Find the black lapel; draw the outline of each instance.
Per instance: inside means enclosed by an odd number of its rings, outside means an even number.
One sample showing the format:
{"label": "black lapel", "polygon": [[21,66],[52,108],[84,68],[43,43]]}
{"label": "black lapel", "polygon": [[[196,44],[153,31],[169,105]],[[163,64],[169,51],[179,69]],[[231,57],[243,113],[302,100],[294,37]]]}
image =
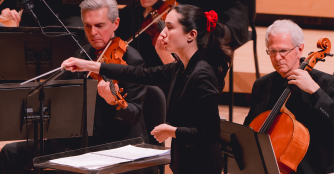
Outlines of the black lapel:
{"label": "black lapel", "polygon": [[[175,102],[171,101],[173,102],[173,108],[178,106],[177,103],[179,103],[182,98],[182,97],[184,93],[183,90],[184,92],[185,83],[187,82],[190,75],[193,71],[197,64],[203,57],[202,53],[199,51],[197,51],[192,57],[189,62],[185,70],[184,71],[183,75],[185,75],[185,77],[182,82],[179,89],[172,89],[174,90],[178,90],[172,95],[176,95],[174,99]],[[181,64],[181,65],[179,68],[173,81],[173,87],[175,83],[175,81],[180,72],[179,71],[183,70],[183,64]],[[169,91],[171,92],[173,91]],[[173,93],[169,93],[171,94]]]}

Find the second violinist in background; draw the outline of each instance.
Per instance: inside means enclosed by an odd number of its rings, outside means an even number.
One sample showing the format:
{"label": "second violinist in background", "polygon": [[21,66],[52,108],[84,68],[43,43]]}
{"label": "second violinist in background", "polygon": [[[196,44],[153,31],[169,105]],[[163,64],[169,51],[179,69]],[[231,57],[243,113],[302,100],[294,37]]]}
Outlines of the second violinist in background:
{"label": "second violinist in background", "polygon": [[8,8],[6,8],[1,11],[0,20],[0,24],[5,25],[3,26],[14,27],[18,27],[21,20],[21,18],[22,10],[20,13],[15,10],[11,10]]}
{"label": "second violinist in background", "polygon": [[[124,22],[120,23],[120,26],[116,34],[122,38],[131,38],[133,33],[132,28],[133,28],[132,23],[132,8],[135,4],[135,17],[134,21],[136,21],[134,28],[137,33],[142,26],[143,22],[148,16],[152,10],[154,5],[160,2],[162,0],[140,0],[140,3],[133,4],[127,5],[124,9],[120,10],[120,16]],[[143,32],[138,38],[139,42],[138,43],[131,42],[133,43],[129,44],[134,46],[138,44],[139,49],[138,50],[141,55],[145,61],[146,67],[150,67],[161,66],[168,63],[174,62],[175,60],[171,54],[171,53],[166,51],[161,40],[163,38],[159,37],[156,45],[152,45],[152,36],[145,32]]]}
{"label": "second violinist in background", "polygon": [[244,124],[249,125],[254,118],[265,111],[271,110],[285,88],[285,83],[287,79],[290,82],[287,83],[296,85],[296,89],[292,93],[285,106],[295,115],[297,121],[303,124],[309,130],[310,140],[308,151],[299,165],[296,173],[301,174],[325,174],[334,172],[334,121],[334,76],[314,69],[309,72],[299,69],[300,64],[299,60],[304,49],[304,37],[302,29],[296,24],[289,20],[278,20],[268,27],[265,40],[267,48],[267,53],[270,58],[275,71],[260,78],[254,83],[252,93],[252,101],[250,110],[245,120]]}
{"label": "second violinist in background", "polygon": [[[89,146],[98,145],[132,138],[141,137],[148,143],[148,138],[142,114],[143,112],[142,108],[146,92],[146,86],[123,82],[118,83],[120,87],[124,88],[124,93],[128,94],[125,99],[128,105],[125,109],[116,110],[117,105],[114,101],[114,97],[111,93],[109,83],[102,80],[98,85],[98,93],[96,96],[93,136],[88,139]],[[116,0],[84,0],[80,5],[82,16],[82,21],[84,24],[84,30],[90,44],[83,47],[89,55],[93,58],[97,57],[96,53],[105,48],[110,39],[114,37],[114,32],[118,27],[120,20],[118,16],[118,6]],[[0,173],[4,173],[8,174],[13,173],[21,173],[25,168],[30,169],[34,153],[26,147],[26,142],[20,142],[5,145],[0,153]],[[81,137],[77,138],[49,139],[45,141],[45,155],[81,148]],[[128,65],[144,67],[144,63],[139,53],[129,45],[123,57]],[[33,150],[33,141],[29,141],[29,148]],[[78,51],[75,57],[83,57]],[[141,171],[130,172],[133,173],[141,173]]]}

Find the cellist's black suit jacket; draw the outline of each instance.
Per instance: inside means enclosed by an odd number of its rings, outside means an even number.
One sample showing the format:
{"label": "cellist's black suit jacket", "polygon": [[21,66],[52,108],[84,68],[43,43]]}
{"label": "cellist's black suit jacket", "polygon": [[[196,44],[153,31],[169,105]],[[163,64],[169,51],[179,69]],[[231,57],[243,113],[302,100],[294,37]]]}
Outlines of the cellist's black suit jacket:
{"label": "cellist's black suit jacket", "polygon": [[[314,69],[309,73],[314,81],[321,87],[312,95],[303,91],[297,87],[295,91],[293,91],[287,102],[287,107],[296,117],[297,121],[301,122],[309,131],[310,135],[310,142],[308,150],[304,158],[301,162],[297,169],[297,174],[322,174],[334,172],[333,166],[334,166],[334,120],[334,76],[322,72]],[[268,110],[271,110],[274,105],[285,88],[286,79],[285,79],[275,71],[265,76],[258,79],[253,86],[252,95],[252,101],[251,108],[248,115],[245,120],[245,125],[249,125],[252,120],[261,113]]]}
{"label": "cellist's black suit jacket", "polygon": [[167,117],[169,117],[170,125],[177,127],[176,133],[176,138],[172,138],[171,153],[171,168],[174,174],[220,174],[222,169],[222,160],[218,142],[220,127],[220,121],[218,109],[218,84],[213,67],[208,64],[204,59],[204,55],[197,51],[190,60],[185,70],[181,61],[164,65],[159,67],[153,67],[146,69],[139,67],[125,66],[113,64],[101,64],[100,73],[110,78],[118,80],[150,85],[169,86],[169,93],[167,97]]}

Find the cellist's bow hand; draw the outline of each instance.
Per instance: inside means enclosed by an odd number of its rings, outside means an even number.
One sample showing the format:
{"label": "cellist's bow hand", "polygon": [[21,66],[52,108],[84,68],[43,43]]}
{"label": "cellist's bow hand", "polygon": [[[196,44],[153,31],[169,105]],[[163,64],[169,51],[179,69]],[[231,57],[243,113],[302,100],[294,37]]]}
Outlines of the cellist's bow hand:
{"label": "cellist's bow hand", "polygon": [[317,91],[320,87],[312,78],[307,71],[299,69],[297,69],[288,74],[287,75],[287,79],[289,80],[288,82],[289,84],[293,84],[297,86],[302,90],[308,93],[312,94]]}
{"label": "cellist's bow hand", "polygon": [[63,62],[61,66],[64,69],[68,71],[75,72],[80,71],[78,72],[85,71],[91,71],[98,74],[100,69],[101,63],[90,61],[85,60],[77,58],[71,57]]}

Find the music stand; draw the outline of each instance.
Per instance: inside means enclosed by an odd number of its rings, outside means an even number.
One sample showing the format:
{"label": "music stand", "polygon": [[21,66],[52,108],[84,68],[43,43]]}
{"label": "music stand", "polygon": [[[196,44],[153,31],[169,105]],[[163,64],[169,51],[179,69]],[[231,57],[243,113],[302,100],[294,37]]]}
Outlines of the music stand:
{"label": "music stand", "polygon": [[[2,61],[0,65],[0,81],[27,80],[54,69],[58,68],[64,60],[73,56],[78,49],[77,45],[73,44],[73,40],[69,35],[65,35],[56,37],[48,37],[42,34],[40,27],[0,27],[0,57]],[[69,30],[74,34],[81,45],[86,44],[85,34],[83,28],[77,27],[69,27]],[[66,34],[61,26],[50,26],[48,27],[42,27],[46,34],[51,35],[55,35]],[[48,78],[48,76],[42,78]]]}
{"label": "music stand", "polygon": [[[60,80],[54,81],[44,87],[45,94],[44,111],[44,138],[57,138],[78,137],[82,136],[82,126],[83,122],[82,118],[83,106],[83,80]],[[33,138],[34,133],[32,121],[28,119],[28,124],[26,124],[25,105],[26,96],[33,88],[40,83],[35,82],[31,82],[24,85],[21,85],[17,83],[7,84],[0,84],[0,126],[2,130],[0,133],[0,141],[17,140],[22,140],[27,139],[27,134],[26,130],[28,130],[28,138]],[[95,109],[96,87],[97,81],[89,80],[87,85],[88,101],[88,116],[87,120],[88,124],[89,135],[92,135]],[[38,95],[34,95],[28,98],[27,105],[28,118],[39,117],[39,104]]]}
{"label": "music stand", "polygon": [[220,135],[220,142],[222,154],[224,158],[224,173],[237,174],[279,174],[279,170],[270,140],[269,135],[256,132],[254,132],[252,128],[234,123],[228,122],[224,120],[221,120],[220,123],[221,130]]}
{"label": "music stand", "polygon": [[96,174],[124,173],[130,171],[138,170],[155,166],[165,165],[170,163],[170,155],[169,153],[161,155],[140,159],[129,162],[121,163],[107,166],[95,169],[90,169],[82,167],[78,167],[68,166],[50,162],[50,160],[61,158],[68,157],[85,154],[86,153],[104,150],[112,149],[128,145],[134,145],[139,147],[155,149],[164,150],[170,149],[166,147],[153,145],[149,144],[145,144],[143,139],[140,137],[136,138],[109,143],[80,149],[63,152],[44,156],[34,158],[34,166],[41,168],[51,168],[59,170],[75,172],[79,173]]}

